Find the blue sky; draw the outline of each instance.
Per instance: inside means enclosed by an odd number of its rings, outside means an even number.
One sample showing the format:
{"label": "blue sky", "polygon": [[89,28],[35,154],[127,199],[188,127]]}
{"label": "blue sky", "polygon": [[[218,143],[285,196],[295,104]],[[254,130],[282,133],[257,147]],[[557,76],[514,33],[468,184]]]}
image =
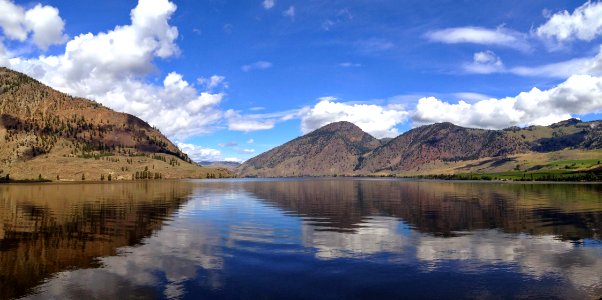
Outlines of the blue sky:
{"label": "blue sky", "polygon": [[395,136],[416,126],[447,121],[463,126],[498,129],[512,126],[547,125],[573,116],[586,120],[599,119],[602,108],[602,21],[602,3],[575,1],[344,1],[225,0],[55,1],[22,1],[0,0],[0,64],[26,73],[61,91],[93,99],[111,108],[136,115],[156,126],[196,160],[244,160],[328,123],[343,120],[351,121],[378,138]]}

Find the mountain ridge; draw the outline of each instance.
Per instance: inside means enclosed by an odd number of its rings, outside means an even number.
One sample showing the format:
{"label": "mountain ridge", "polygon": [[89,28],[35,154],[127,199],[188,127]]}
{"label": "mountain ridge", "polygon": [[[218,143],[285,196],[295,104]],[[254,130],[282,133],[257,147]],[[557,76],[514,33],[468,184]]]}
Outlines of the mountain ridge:
{"label": "mountain ridge", "polygon": [[[456,166],[460,171],[463,163],[472,162],[489,158],[493,158],[491,165],[510,162],[509,157],[539,153],[563,156],[557,152],[572,150],[586,151],[595,157],[602,157],[602,153],[595,153],[591,151],[602,149],[602,121],[583,122],[577,119],[569,119],[547,126],[512,127],[500,130],[467,128],[444,122],[421,126],[410,130],[392,139],[377,140],[349,122],[338,122],[332,123],[257,156],[242,164],[237,173],[242,177],[320,176],[345,175],[350,176],[365,176],[377,174],[395,175],[421,173],[430,169],[437,170],[444,166]],[[324,156],[321,149],[326,149],[330,144],[322,144],[312,148],[304,148],[306,153],[299,153],[297,142],[312,138],[317,133],[338,131],[338,136],[346,136],[353,125],[356,137],[359,133],[358,130],[381,144],[365,147],[362,151],[348,152],[345,160],[357,162],[354,167],[336,165],[342,158]],[[312,159],[304,159],[305,163],[324,166],[311,172],[295,169],[299,165],[289,164],[285,167],[280,164],[285,161],[297,156],[308,156]],[[278,159],[271,159],[278,152]]]}

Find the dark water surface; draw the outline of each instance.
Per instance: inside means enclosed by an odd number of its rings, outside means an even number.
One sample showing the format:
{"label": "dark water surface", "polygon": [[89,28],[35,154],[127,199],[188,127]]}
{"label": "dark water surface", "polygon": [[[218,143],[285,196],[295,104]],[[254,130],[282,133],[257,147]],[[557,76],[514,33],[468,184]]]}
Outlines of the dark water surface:
{"label": "dark water surface", "polygon": [[0,185],[0,294],[1,298],[110,299],[149,298],[302,299],[463,298],[543,298],[596,299],[602,296],[602,185],[520,184],[382,180],[313,179],[299,180],[164,181],[92,184]]}

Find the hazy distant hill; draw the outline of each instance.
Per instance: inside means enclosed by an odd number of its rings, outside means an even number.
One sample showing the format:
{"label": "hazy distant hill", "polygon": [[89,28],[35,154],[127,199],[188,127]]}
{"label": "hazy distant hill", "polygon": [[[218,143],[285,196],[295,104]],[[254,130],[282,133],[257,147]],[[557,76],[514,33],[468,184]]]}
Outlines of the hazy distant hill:
{"label": "hazy distant hill", "polygon": [[167,178],[204,177],[213,173],[216,177],[227,174],[226,170],[204,169],[191,163],[190,159],[162,134],[137,117],[128,114],[115,112],[93,101],[81,98],[76,98],[54,90],[23,74],[0,67],[0,177],[5,177],[8,173],[12,179],[36,179],[40,176],[53,180],[60,179],[80,180],[87,177],[88,180],[99,180],[102,174],[107,177],[110,173],[113,179],[131,179],[138,171],[141,177],[158,176]]}
{"label": "hazy distant hill", "polygon": [[345,172],[352,172],[359,164],[359,157],[381,146],[381,142],[363,131],[354,124],[347,122],[337,122],[325,126],[312,132],[246,161],[239,169],[239,175],[244,176],[277,177],[284,176],[315,176],[339,174]]}
{"label": "hazy distant hill", "polygon": [[[413,174],[433,172],[450,173],[472,171],[506,171],[521,165],[529,165],[529,160],[545,163],[555,160],[579,158],[584,159],[602,159],[602,121],[582,122],[574,118],[548,126],[532,126],[525,128],[514,127],[502,130],[490,130],[466,128],[449,123],[441,123],[423,126],[411,130],[391,140],[378,141],[351,123],[345,122],[333,123],[258,156],[244,163],[239,169],[239,176],[319,176],[342,175],[399,174]],[[345,141],[362,140],[354,146]]]}
{"label": "hazy distant hill", "polygon": [[198,163],[202,166],[209,167],[217,167],[226,168],[232,170],[236,169],[237,168],[242,164],[238,162],[228,161],[202,161]]}

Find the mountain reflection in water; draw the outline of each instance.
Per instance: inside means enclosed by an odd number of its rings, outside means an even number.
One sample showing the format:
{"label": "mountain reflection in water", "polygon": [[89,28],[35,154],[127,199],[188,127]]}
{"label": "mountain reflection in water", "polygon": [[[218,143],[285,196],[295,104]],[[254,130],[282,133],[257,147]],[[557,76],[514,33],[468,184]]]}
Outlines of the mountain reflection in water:
{"label": "mountain reflection in water", "polygon": [[0,291],[3,298],[26,296],[30,298],[114,298],[122,296],[152,298],[375,298],[418,297],[422,298],[459,297],[498,298],[517,297],[587,298],[602,296],[602,185],[520,184],[351,179],[168,181],[133,183],[11,186],[0,186]]}

